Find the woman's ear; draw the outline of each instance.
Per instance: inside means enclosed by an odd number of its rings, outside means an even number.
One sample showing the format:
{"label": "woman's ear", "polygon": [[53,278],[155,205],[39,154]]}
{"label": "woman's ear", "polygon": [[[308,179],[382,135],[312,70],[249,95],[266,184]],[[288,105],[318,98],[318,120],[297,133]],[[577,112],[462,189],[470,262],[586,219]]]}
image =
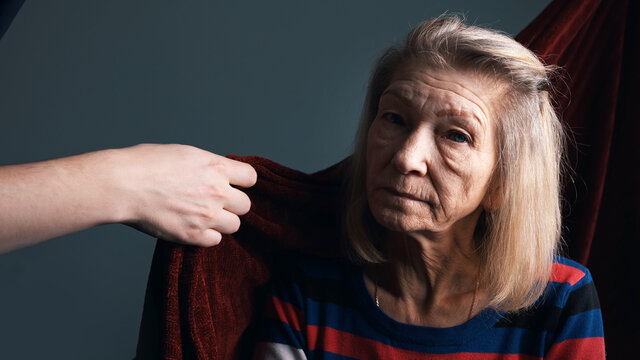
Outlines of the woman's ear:
{"label": "woman's ear", "polygon": [[502,186],[498,182],[494,181],[492,185],[490,185],[481,203],[483,208],[486,212],[492,212],[497,210],[501,207],[503,199]]}

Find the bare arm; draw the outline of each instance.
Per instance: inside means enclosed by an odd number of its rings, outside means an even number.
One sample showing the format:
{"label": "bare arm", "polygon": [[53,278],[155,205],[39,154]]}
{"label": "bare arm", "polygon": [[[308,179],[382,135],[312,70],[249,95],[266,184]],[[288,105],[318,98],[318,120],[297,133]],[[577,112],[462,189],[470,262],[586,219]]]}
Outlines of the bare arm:
{"label": "bare arm", "polygon": [[126,223],[152,235],[176,241],[209,247],[219,243],[222,233],[234,233],[240,225],[239,216],[249,211],[250,202],[246,194],[232,186],[249,187],[256,182],[256,171],[249,165],[222,157],[190,146],[145,144],[122,149],[106,150],[35,163],[0,167],[0,253],[34,244],[49,239],[105,223]]}

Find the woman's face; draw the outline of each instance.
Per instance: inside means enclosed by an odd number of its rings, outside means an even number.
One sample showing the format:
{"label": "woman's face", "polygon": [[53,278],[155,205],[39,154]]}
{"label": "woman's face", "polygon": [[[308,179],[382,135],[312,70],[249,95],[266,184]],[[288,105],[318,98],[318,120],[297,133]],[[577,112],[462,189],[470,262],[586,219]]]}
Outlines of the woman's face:
{"label": "woman's face", "polygon": [[382,94],[379,104],[379,110],[368,132],[367,151],[366,189],[370,208],[375,219],[383,226],[393,231],[441,233],[459,228],[473,231],[482,206],[492,201],[486,196],[491,176],[496,163],[496,137],[493,114],[499,91],[496,83],[472,72],[449,70],[430,70],[417,62],[411,62],[397,71],[390,84]]}

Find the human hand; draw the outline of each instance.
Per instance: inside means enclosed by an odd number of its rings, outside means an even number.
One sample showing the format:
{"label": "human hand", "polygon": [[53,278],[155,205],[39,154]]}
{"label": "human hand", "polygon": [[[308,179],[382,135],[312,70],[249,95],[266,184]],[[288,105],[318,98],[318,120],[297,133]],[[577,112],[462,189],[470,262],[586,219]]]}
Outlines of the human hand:
{"label": "human hand", "polygon": [[257,173],[250,165],[223,157],[191,146],[172,144],[167,145],[144,144],[126,148],[114,150],[117,159],[113,167],[112,178],[107,183],[116,184],[118,197],[125,205],[123,215],[120,221],[153,236],[186,244],[202,246],[213,246],[219,243],[223,234],[229,234],[238,230],[240,225],[239,215],[247,214],[251,205],[249,197],[235,186],[245,188],[255,185],[257,178]]}

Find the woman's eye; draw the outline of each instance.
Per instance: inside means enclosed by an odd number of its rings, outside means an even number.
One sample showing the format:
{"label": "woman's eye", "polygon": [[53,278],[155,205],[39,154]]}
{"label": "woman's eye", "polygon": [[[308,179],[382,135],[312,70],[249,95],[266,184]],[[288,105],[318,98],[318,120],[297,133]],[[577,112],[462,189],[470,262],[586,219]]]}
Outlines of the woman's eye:
{"label": "woman's eye", "polygon": [[460,143],[470,143],[471,141],[469,137],[461,132],[454,131],[447,134],[447,138],[455,142]]}
{"label": "woman's eye", "polygon": [[405,122],[404,121],[400,115],[393,113],[387,112],[382,115],[382,118],[388,121],[393,124],[402,124]]}

